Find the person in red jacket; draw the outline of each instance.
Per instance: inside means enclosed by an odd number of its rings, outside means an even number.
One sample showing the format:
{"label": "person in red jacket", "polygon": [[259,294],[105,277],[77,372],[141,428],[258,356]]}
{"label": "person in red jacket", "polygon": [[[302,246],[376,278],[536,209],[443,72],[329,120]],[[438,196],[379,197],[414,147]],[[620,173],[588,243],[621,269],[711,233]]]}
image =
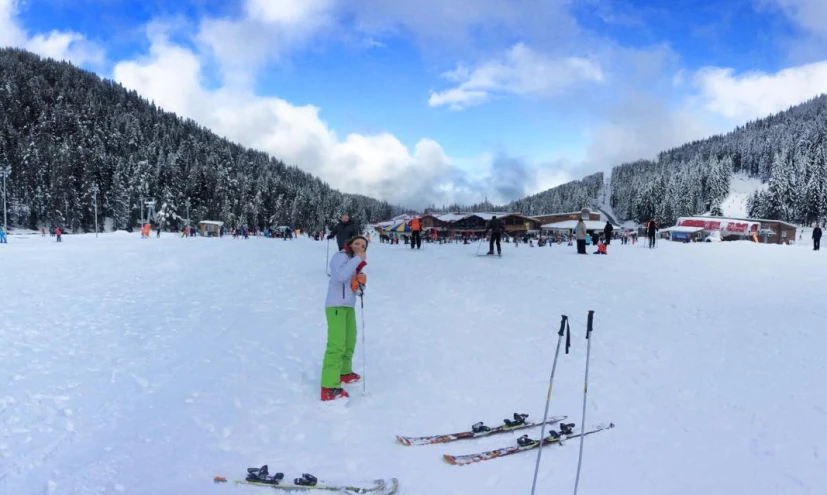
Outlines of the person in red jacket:
{"label": "person in red jacket", "polygon": [[420,220],[415,215],[409,223],[410,228],[412,233],[411,242],[411,250],[415,247],[420,250],[421,246],[421,230],[422,226]]}
{"label": "person in red jacket", "polygon": [[62,242],[61,238],[62,232],[60,228],[58,226],[55,230],[55,232],[57,240],[56,242]]}

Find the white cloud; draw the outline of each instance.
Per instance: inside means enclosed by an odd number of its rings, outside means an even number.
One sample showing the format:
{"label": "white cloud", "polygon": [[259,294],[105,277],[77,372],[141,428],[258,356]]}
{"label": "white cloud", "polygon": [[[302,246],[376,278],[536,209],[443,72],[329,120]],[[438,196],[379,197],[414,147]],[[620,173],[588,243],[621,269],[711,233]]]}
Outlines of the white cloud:
{"label": "white cloud", "polygon": [[332,186],[347,192],[360,193],[414,206],[422,206],[430,201],[439,204],[459,200],[478,201],[478,197],[468,185],[467,180],[437,142],[427,138],[420,139],[411,151],[393,135],[386,133],[368,135],[350,134],[341,139],[319,116],[320,109],[311,105],[295,106],[280,98],[258,96],[250,89],[237,86],[225,86],[214,90],[205,88],[202,83],[202,64],[195,52],[172,43],[163,36],[153,35],[149,57],[121,62],[114,68],[114,78],[125,86],[156,102],[161,107],[197,121],[217,133],[244,145],[265,151],[289,164],[293,164],[322,178]]}
{"label": "white cloud", "polygon": [[0,0],[0,47],[9,46],[14,46],[18,47],[24,45],[27,38],[25,33],[15,20],[15,16],[17,12],[17,4],[16,0]]}
{"label": "white cloud", "polygon": [[389,33],[413,38],[432,55],[441,55],[472,47],[482,33],[489,39],[504,39],[517,32],[524,36],[535,36],[541,38],[565,39],[579,30],[568,9],[574,0],[475,0],[471,2],[436,0],[360,0],[352,1],[338,0],[338,7],[351,16],[356,27],[363,32],[380,35]]}
{"label": "white cloud", "polygon": [[264,22],[271,23],[277,23],[286,26],[291,26],[305,23],[321,15],[325,15],[334,4],[334,0],[282,0],[275,2],[271,0],[247,0],[245,8],[249,19],[259,19]]}
{"label": "white cloud", "polygon": [[219,60],[225,80],[230,81],[247,77],[266,62],[278,59],[287,52],[306,43],[325,28],[331,28],[336,24],[332,15],[335,0],[282,0],[275,2],[268,0],[245,0],[244,12],[240,19],[210,18],[202,21],[197,36],[202,46]]}
{"label": "white cloud", "polygon": [[595,169],[607,172],[614,166],[642,159],[654,160],[659,152],[694,140],[701,139],[721,130],[705,119],[701,112],[688,106],[671,107],[659,98],[645,93],[633,92],[626,95],[622,103],[607,110],[604,120],[589,130],[589,144],[586,149],[586,162]]}
{"label": "white cloud", "polygon": [[775,7],[779,9],[796,24],[805,30],[822,37],[827,37],[827,3],[823,0],[756,0],[756,4],[760,7]]}
{"label": "white cloud", "polygon": [[521,43],[517,43],[501,59],[485,62],[470,72],[463,65],[442,75],[447,79],[461,83],[456,87],[440,92],[432,92],[428,104],[434,106],[448,105],[455,110],[485,102],[491,94],[508,93],[523,96],[533,96],[546,97],[560,94],[570,87],[583,82],[600,82],[605,78],[599,64],[586,58],[570,56],[562,57],[549,57],[535,51]]}
{"label": "white cloud", "polygon": [[775,73],[751,72],[736,76],[734,69],[709,67],[699,70],[694,76],[693,83],[698,92],[697,98],[706,109],[724,116],[736,123],[740,123],[784,110],[827,91],[827,61],[784,69]]}
{"label": "white cloud", "polygon": [[23,48],[43,56],[59,60],[67,60],[77,65],[93,64],[97,65],[102,63],[104,58],[104,50],[97,44],[88,40],[82,35],[74,32],[53,30],[47,34],[36,34],[30,37],[17,20],[19,2],[15,0],[0,0],[0,47],[9,46]]}
{"label": "white cloud", "polygon": [[52,31],[46,35],[39,34],[31,38],[25,45],[27,49],[36,53],[59,60],[69,60],[76,65],[84,65],[88,64],[99,65],[103,63],[105,55],[104,51],[98,44],[88,41],[81,33]]}

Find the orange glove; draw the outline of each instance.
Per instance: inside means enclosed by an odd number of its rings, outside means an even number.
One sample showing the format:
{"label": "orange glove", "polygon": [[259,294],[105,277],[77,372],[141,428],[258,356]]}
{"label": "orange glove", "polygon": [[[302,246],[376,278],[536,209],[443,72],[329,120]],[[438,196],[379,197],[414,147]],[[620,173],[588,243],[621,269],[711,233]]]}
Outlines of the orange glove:
{"label": "orange glove", "polygon": [[359,273],[353,277],[351,281],[351,288],[354,293],[357,293],[360,285],[365,286],[367,278],[365,273]]}

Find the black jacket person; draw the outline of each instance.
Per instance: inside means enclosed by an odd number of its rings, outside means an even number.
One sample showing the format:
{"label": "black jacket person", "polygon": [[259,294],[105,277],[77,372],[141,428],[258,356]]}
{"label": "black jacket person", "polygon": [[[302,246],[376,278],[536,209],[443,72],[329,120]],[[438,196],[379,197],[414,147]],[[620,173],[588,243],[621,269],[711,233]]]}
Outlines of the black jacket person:
{"label": "black jacket person", "polygon": [[359,230],[355,224],[350,221],[349,216],[346,214],[341,217],[340,222],[330,230],[331,232],[326,239],[331,239],[336,236],[338,248],[341,251],[349,239],[350,239],[360,234]]}
{"label": "black jacket person", "polygon": [[818,226],[816,226],[813,231],[812,236],[812,237],[814,244],[814,250],[820,250],[820,242],[822,235],[822,229]]}
{"label": "black jacket person", "polygon": [[612,238],[613,231],[613,227],[612,225],[608,220],[605,227],[604,226],[605,243],[607,246],[611,244],[610,243]]}
{"label": "black jacket person", "polygon": [[489,250],[487,254],[494,254],[494,246],[496,242],[497,251],[501,256],[501,238],[503,227],[503,222],[494,215],[488,224],[488,225],[483,235],[490,230],[492,234],[489,240]]}

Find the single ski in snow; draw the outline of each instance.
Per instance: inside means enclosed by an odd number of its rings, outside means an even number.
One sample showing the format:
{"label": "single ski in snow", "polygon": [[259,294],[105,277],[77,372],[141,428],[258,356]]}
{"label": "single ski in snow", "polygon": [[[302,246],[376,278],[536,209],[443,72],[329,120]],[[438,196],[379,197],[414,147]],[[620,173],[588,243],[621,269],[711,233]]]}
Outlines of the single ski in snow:
{"label": "single ski in snow", "polygon": [[[397,440],[402,444],[407,446],[416,445],[426,445],[450,442],[458,440],[476,438],[528,428],[541,426],[541,423],[530,422],[526,421],[528,414],[522,414],[514,413],[514,420],[505,419],[503,425],[495,427],[489,427],[480,422],[473,425],[470,431],[465,431],[457,433],[418,437],[413,437],[397,436]],[[552,424],[565,420],[567,416],[550,417],[546,424]]]}
{"label": "single ski in snow", "polygon": [[[518,445],[482,452],[464,455],[453,455],[445,454],[443,457],[446,462],[453,465],[464,465],[514,454],[534,449],[540,446],[540,441],[531,439],[526,434],[518,439]],[[573,432],[574,424],[560,424],[560,432],[552,431],[543,441],[543,445],[547,445],[556,443],[563,445],[566,440],[580,437],[582,434]],[[616,426],[612,423],[598,425],[589,430],[585,431],[584,435],[589,435]]]}
{"label": "single ski in snow", "polygon": [[[248,468],[248,474],[246,480],[234,480],[234,484],[241,484],[266,487],[287,492],[329,491],[347,495],[394,495],[398,489],[398,482],[397,478],[374,480],[363,486],[333,485],[321,483],[315,476],[305,473],[299,478],[294,479],[292,483],[283,483],[284,473],[269,474],[268,466],[264,465],[260,468]],[[225,477],[216,476],[213,480],[217,483],[227,481]]]}

